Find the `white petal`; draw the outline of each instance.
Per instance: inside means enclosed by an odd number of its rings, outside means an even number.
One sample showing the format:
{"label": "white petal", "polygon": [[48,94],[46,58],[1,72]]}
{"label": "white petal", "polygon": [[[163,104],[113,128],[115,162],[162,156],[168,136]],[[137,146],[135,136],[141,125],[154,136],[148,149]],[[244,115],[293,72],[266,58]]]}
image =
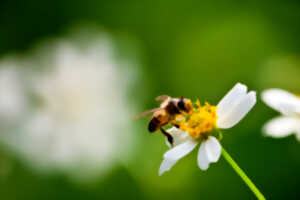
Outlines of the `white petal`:
{"label": "white petal", "polygon": [[230,128],[234,126],[236,124],[242,119],[243,119],[246,114],[252,109],[256,102],[256,93],[253,91],[252,91],[248,93],[248,94],[241,98],[239,102],[235,105],[231,106],[231,110],[227,113],[223,115],[218,115],[217,126],[220,128]]}
{"label": "white petal", "polygon": [[221,153],[221,146],[219,142],[215,137],[211,136],[210,135],[207,141],[205,141],[205,148],[207,153],[207,157],[210,162],[217,162],[219,160]]}
{"label": "white petal", "polygon": [[164,154],[164,159],[160,167],[159,171],[159,175],[161,175],[166,171],[170,170],[173,165],[183,157],[189,153],[195,148],[198,143],[197,141],[193,140],[189,140],[171,149]]}
{"label": "white petal", "polygon": [[210,163],[208,159],[207,154],[206,152],[204,143],[201,143],[198,153],[198,155],[197,159],[199,168],[203,170],[207,170],[209,166],[209,162]]}
{"label": "white petal", "polygon": [[[192,140],[193,138],[189,135],[190,134],[186,132],[175,127],[173,127],[165,131],[168,132],[173,138],[173,147],[177,146],[178,145],[187,141],[188,140]],[[169,147],[171,147],[172,146],[167,139],[166,137],[166,142]]]}
{"label": "white petal", "polygon": [[201,143],[198,154],[198,165],[200,168],[200,169],[204,170],[208,169],[210,163],[213,163],[218,161],[220,157],[221,153],[221,146],[218,140],[214,137],[210,136],[207,140]]}
{"label": "white petal", "polygon": [[159,170],[159,176],[161,176],[164,172],[169,171],[172,167],[172,166],[176,164],[177,160],[172,160],[164,159],[161,164]]}
{"label": "white petal", "polygon": [[171,160],[177,160],[183,157],[191,151],[192,151],[194,147],[198,144],[198,142],[194,140],[189,140],[171,149],[164,154],[164,158],[167,158]]}
{"label": "white petal", "polygon": [[277,117],[273,119],[266,123],[264,127],[263,126],[263,131],[266,135],[278,138],[290,135],[290,134],[295,133],[299,130],[300,130],[300,119],[295,117],[290,117],[280,116],[282,117]]}
{"label": "white petal", "polygon": [[283,90],[279,89],[267,89],[269,90],[265,90],[262,94],[262,100],[268,105],[274,109],[280,112],[285,115],[289,115],[297,113],[299,114],[300,112],[300,98],[299,98],[293,94]]}
{"label": "white petal", "polygon": [[247,89],[248,88],[244,85],[240,83],[237,83],[221,100],[218,104],[217,107],[218,107],[217,114],[218,116],[227,113],[234,102],[239,101],[239,99],[246,95]]}

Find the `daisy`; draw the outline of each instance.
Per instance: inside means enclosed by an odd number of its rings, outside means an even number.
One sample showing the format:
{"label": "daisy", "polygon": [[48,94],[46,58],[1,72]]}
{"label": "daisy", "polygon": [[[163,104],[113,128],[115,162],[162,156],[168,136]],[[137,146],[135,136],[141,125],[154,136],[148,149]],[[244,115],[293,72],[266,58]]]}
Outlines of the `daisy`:
{"label": "daisy", "polygon": [[174,127],[166,131],[173,135],[173,147],[164,154],[164,159],[159,170],[159,175],[161,175],[172,168],[172,166],[189,153],[200,143],[200,147],[198,153],[198,166],[203,170],[208,169],[209,165],[218,161],[220,157],[222,148],[217,138],[216,133],[219,129],[227,129],[232,127],[245,117],[246,114],[252,109],[256,102],[256,93],[253,91],[247,92],[247,87],[241,83],[237,83],[225,96],[218,104],[217,106],[212,106],[207,103],[202,107],[198,101],[195,107],[187,120],[182,120],[179,124],[178,128]]}
{"label": "daisy", "polygon": [[281,113],[282,115],[271,120],[266,123],[263,128],[263,132],[268,136],[279,138],[287,136],[295,133],[298,140],[300,140],[300,98],[293,94],[283,90],[279,89],[267,89],[262,94],[262,99],[267,105]]}
{"label": "daisy", "polygon": [[[135,69],[127,66],[133,66],[135,61],[119,59],[115,42],[110,36],[100,32],[95,35],[81,36],[89,39],[82,43],[77,39],[56,40],[49,44],[43,44],[36,50],[37,55],[33,54],[24,61],[32,68],[25,68],[23,73],[19,63],[14,64],[19,67],[11,68],[5,63],[1,65],[0,76],[0,120],[11,121],[12,125],[6,129],[0,122],[0,141],[6,144],[31,166],[35,169],[44,172],[58,171],[68,175],[77,181],[87,181],[91,179],[102,177],[123,161],[128,162],[131,158],[135,144],[133,137],[130,117],[134,109],[127,96],[133,83]],[[28,80],[20,81],[24,74],[28,75]],[[18,121],[18,115],[27,117]],[[39,58],[38,62],[34,61],[37,56]],[[24,101],[28,98],[32,101]]]}

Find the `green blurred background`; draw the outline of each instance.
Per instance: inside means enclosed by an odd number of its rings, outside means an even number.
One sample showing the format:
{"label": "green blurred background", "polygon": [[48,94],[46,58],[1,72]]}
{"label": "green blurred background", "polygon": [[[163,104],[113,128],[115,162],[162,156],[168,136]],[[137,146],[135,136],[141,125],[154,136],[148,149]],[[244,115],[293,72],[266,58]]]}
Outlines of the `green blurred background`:
{"label": "green blurred background", "polygon": [[[236,82],[242,82],[252,90],[260,91],[272,87],[278,87],[300,94],[300,2],[294,0],[258,1],[146,1],[129,0],[125,1],[110,0],[102,1],[91,0],[81,1],[60,0],[46,1],[29,0],[25,1],[16,1],[2,0],[0,4],[0,54],[3,56],[10,53],[26,54],[36,43],[47,38],[64,36],[70,27],[92,23],[104,29],[113,35],[121,35],[124,40],[132,40],[137,49],[140,69],[139,80],[131,94],[132,103],[141,111],[157,106],[153,97],[163,94],[174,96],[184,96],[216,104]],[[147,131],[147,118],[134,121],[136,139],[141,142],[130,163],[121,164],[103,178],[87,183],[73,182],[63,174],[42,174],[29,167],[9,150],[0,145],[0,199],[12,200],[17,199],[149,199],[256,199],[231,168],[222,158],[205,172],[201,171],[196,165],[196,151],[184,158],[169,172],[159,178],[158,170],[163,154],[167,149],[163,137],[159,134],[150,135]],[[275,139],[264,137],[261,132],[262,123],[279,114],[270,109],[259,100],[255,107],[244,120],[235,127],[225,132],[222,143],[233,157],[252,179],[265,195],[267,199],[299,199],[300,161],[300,143],[292,136],[282,139]]]}

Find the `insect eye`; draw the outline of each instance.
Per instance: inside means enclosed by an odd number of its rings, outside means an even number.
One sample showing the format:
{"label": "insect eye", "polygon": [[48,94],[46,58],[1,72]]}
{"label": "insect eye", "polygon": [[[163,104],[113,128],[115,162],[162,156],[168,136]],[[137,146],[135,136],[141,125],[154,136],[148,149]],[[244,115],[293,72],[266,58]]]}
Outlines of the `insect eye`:
{"label": "insect eye", "polygon": [[182,100],[180,100],[177,105],[179,109],[184,110],[186,109],[184,103],[184,101]]}

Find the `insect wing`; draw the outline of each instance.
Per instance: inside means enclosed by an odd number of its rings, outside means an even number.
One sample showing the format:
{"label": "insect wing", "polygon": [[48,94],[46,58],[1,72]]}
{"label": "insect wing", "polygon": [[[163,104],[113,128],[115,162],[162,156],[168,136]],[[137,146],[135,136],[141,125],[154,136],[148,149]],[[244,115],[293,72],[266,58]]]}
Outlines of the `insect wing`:
{"label": "insect wing", "polygon": [[148,110],[134,116],[132,117],[135,119],[142,117],[155,112],[163,110],[165,108],[156,108],[154,109]]}
{"label": "insect wing", "polygon": [[164,101],[169,98],[171,98],[167,95],[162,95],[158,96],[154,99],[157,101]]}

